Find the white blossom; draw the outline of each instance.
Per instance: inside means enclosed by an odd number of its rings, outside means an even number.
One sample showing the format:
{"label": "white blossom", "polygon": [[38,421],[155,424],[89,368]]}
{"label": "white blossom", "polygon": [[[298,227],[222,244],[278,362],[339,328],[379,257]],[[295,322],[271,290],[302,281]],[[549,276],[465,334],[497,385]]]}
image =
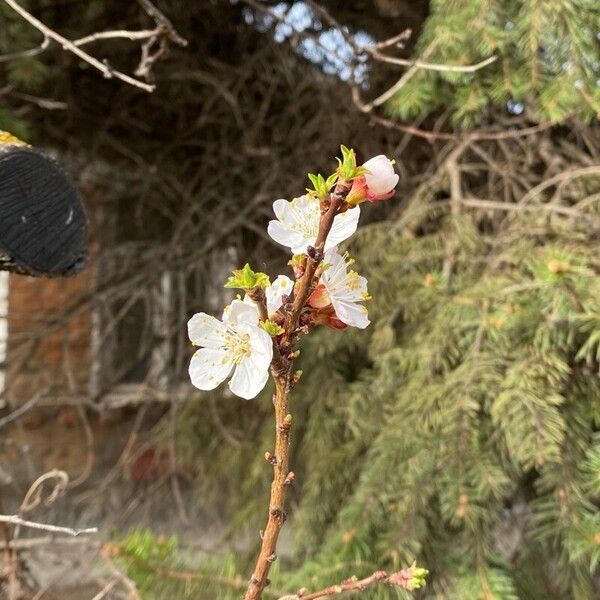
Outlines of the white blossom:
{"label": "white blossom", "polygon": [[[307,246],[315,246],[320,218],[320,200],[305,195],[290,201],[283,199],[276,200],[272,206],[277,220],[270,220],[268,227],[268,233],[273,240],[284,246],[289,247],[294,254],[302,254],[307,252]],[[361,210],[357,207],[336,216],[333,223],[325,244],[325,251],[332,249],[352,235],[356,230]]]}
{"label": "white blossom", "polygon": [[273,354],[273,345],[271,337],[259,324],[259,314],[255,304],[235,299],[224,311],[222,321],[205,313],[196,313],[188,323],[188,335],[193,344],[201,347],[192,357],[189,369],[191,380],[194,386],[202,390],[213,390],[233,373],[228,386],[234,394],[246,399],[252,399],[263,389],[268,379],[269,369]]}
{"label": "white blossom", "polygon": [[312,302],[313,306],[320,308],[330,303],[335,311],[337,318],[347,325],[363,329],[369,325],[368,312],[366,306],[362,303],[370,298],[367,288],[367,279],[348,267],[355,262],[346,255],[342,256],[335,251],[330,251],[325,254],[326,267],[321,276],[320,283],[324,287],[318,286]]}

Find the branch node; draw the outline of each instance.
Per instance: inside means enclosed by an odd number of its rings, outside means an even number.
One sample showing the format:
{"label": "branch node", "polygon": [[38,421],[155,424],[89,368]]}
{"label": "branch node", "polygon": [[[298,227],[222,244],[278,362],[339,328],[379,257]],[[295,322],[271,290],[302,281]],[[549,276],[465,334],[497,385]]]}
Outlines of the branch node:
{"label": "branch node", "polygon": [[323,257],[323,253],[319,250],[314,247],[309,245],[307,248],[307,253],[309,257],[313,260],[317,262],[321,261]]}
{"label": "branch node", "polygon": [[265,453],[265,460],[270,464],[274,466],[276,466],[278,462],[276,456],[267,450]]}

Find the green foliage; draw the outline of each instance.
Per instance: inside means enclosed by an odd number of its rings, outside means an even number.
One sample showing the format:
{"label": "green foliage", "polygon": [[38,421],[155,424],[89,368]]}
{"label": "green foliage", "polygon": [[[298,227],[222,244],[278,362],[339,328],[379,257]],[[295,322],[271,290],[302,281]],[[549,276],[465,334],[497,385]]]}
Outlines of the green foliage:
{"label": "green foliage", "polygon": [[[163,539],[154,535],[148,530],[137,530],[128,534],[117,546],[117,559],[129,577],[134,580],[143,598],[149,600],[163,600],[167,598],[177,598],[177,600],[196,600],[200,598],[218,598],[222,600],[238,600],[245,586],[245,580],[237,573],[234,555],[203,558],[200,566],[195,565],[193,569],[188,568],[177,552],[177,542],[175,538]],[[264,598],[271,598],[276,595],[267,592]]]}
{"label": "green foliage", "polygon": [[266,332],[273,337],[284,333],[284,328],[268,319],[262,324],[262,326]]}
{"label": "green foliage", "polygon": [[251,290],[255,288],[263,288],[268,287],[270,283],[268,275],[261,272],[254,272],[247,262],[242,269],[233,271],[233,275],[230,276],[224,287],[236,289]]}
{"label": "green foliage", "polygon": [[491,56],[498,56],[495,62],[471,73],[420,69],[395,95],[387,104],[389,114],[403,120],[413,118],[438,109],[450,108],[452,121],[463,127],[477,126],[488,115],[492,106],[498,106],[505,110],[508,103],[522,103],[530,118],[540,121],[560,122],[574,113],[589,121],[600,113],[600,54],[597,35],[600,30],[600,4],[595,0],[548,0],[544,2],[533,0],[437,0],[430,3],[430,13],[419,38],[415,54],[425,62],[453,65],[475,64]]}
{"label": "green foliage", "polygon": [[[9,7],[2,3],[0,7],[0,56],[17,55],[12,60],[0,61],[0,74],[4,85],[21,92],[36,92],[48,77],[48,69],[39,57],[29,56],[19,54],[24,51],[32,49],[41,44],[41,36]],[[0,93],[0,129],[4,129],[25,140],[29,137],[30,131],[28,125],[24,119],[16,116],[5,103]],[[27,7],[27,2],[22,4]]]}
{"label": "green foliage", "polygon": [[313,185],[313,190],[307,189],[308,193],[314,193],[319,198],[324,199],[334,186],[336,184],[338,177],[337,173],[334,173],[325,179],[321,174],[316,174],[309,173],[308,177]]}
{"label": "green foliage", "polygon": [[[346,181],[351,181],[368,171],[363,167],[357,167],[356,154],[354,150],[341,145],[342,158],[337,158],[338,163],[337,176]],[[325,181],[326,186],[335,182],[334,176],[332,175]]]}

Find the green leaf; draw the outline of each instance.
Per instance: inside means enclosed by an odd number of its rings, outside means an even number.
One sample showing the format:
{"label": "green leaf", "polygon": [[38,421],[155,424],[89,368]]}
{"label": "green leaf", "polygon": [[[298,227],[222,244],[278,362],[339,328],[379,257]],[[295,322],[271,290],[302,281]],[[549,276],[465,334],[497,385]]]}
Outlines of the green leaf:
{"label": "green leaf", "polygon": [[264,329],[270,336],[274,337],[283,333],[284,333],[284,328],[270,320],[266,320],[262,325]]}
{"label": "green leaf", "polygon": [[269,276],[261,272],[254,272],[247,262],[242,269],[233,271],[233,275],[228,280],[224,287],[227,288],[231,288],[249,290],[256,288],[267,288],[270,284]]}
{"label": "green leaf", "polygon": [[337,158],[338,164],[337,174],[335,175],[346,181],[351,181],[362,174],[360,170],[362,167],[357,167],[356,160],[356,155],[353,149],[350,149],[343,145],[341,145],[342,159]]}

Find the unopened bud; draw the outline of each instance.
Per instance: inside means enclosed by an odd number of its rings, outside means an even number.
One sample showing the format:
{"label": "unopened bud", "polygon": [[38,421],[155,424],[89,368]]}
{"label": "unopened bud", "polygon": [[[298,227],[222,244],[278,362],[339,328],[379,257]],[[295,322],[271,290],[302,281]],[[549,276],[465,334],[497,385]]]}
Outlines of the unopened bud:
{"label": "unopened bud", "polygon": [[272,465],[276,465],[277,463],[277,459],[275,455],[268,451],[266,451],[264,457],[265,455],[265,460],[271,464]]}
{"label": "unopened bud", "polygon": [[296,370],[292,376],[291,382],[292,386],[294,386],[299,382],[303,372],[302,370]]}
{"label": "unopened bud", "polygon": [[289,431],[292,425],[292,418],[291,414],[287,414],[280,426],[280,431],[284,432],[284,433]]}

